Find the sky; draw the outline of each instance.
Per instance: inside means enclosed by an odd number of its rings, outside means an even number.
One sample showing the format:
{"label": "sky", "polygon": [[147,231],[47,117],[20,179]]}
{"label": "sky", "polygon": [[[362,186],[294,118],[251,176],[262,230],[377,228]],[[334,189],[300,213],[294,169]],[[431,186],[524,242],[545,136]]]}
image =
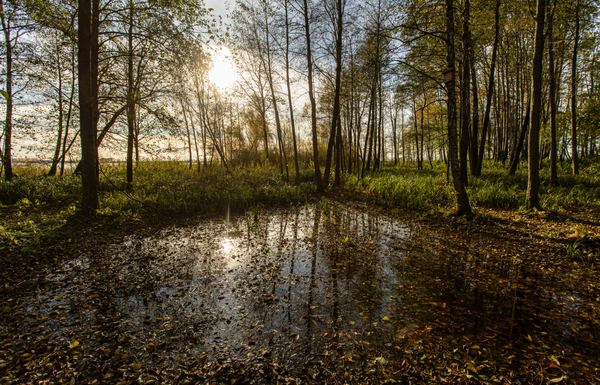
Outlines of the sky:
{"label": "sky", "polygon": [[227,12],[226,11],[227,5],[231,5],[231,0],[205,0],[205,3],[208,8],[213,8],[216,15],[220,15],[224,17],[225,17]]}

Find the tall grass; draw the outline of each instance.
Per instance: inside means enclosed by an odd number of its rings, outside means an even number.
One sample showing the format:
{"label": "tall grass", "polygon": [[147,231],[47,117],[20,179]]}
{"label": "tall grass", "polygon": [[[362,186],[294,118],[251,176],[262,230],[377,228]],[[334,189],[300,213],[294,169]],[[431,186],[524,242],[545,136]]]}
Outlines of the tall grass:
{"label": "tall grass", "polygon": [[[99,200],[101,205],[98,214],[101,220],[117,224],[126,224],[145,217],[159,219],[165,216],[184,216],[198,214],[222,213],[228,208],[234,211],[262,205],[274,205],[304,202],[316,192],[311,181],[296,183],[285,181],[276,169],[265,167],[233,169],[228,172],[219,167],[209,167],[198,172],[182,163],[172,162],[143,162],[136,168],[133,186],[127,186],[124,165],[103,166],[100,172]],[[44,175],[46,170],[34,166],[17,168],[17,177],[10,182],[0,181],[0,212],[3,216],[3,222],[0,226],[0,249],[17,247],[27,251],[30,244],[43,244],[42,239],[46,239],[76,214],[80,198],[81,182],[78,176],[50,177]],[[300,180],[306,180],[305,175]]]}
{"label": "tall grass", "polygon": [[[189,214],[219,211],[228,206],[234,209],[242,209],[255,205],[282,204],[293,202],[303,202],[315,192],[312,182],[312,170],[303,170],[299,184],[285,181],[276,169],[267,167],[254,167],[236,168],[227,172],[221,167],[203,168],[200,173],[179,162],[141,162],[136,169],[134,182],[131,188],[126,185],[124,165],[103,166],[100,176],[100,214],[110,215],[133,214]],[[352,175],[344,176],[344,189],[359,198],[394,207],[418,210],[426,210],[452,206],[454,202],[452,186],[447,181],[445,164],[436,161],[433,168],[417,171],[413,165],[389,167],[361,178]],[[16,168],[19,176],[10,182],[0,181],[0,204],[12,206],[26,199],[34,207],[63,209],[79,203],[80,181],[77,176],[53,177],[44,176],[45,170],[34,166]],[[583,164],[580,177],[569,176],[568,164],[560,170],[559,186],[552,186],[547,183],[547,169],[542,169],[541,201],[544,208],[553,210],[582,208],[600,211],[600,161],[589,161]],[[472,204],[477,207],[505,209],[517,209],[523,205],[527,183],[526,168],[523,164],[515,176],[509,176],[504,166],[491,162],[486,162],[482,177],[469,177],[468,193]]]}
{"label": "tall grass", "polygon": [[419,210],[448,205],[451,198],[451,190],[445,181],[444,175],[420,175],[413,173],[408,173],[404,175],[393,172],[389,172],[383,171],[360,179],[355,176],[348,176],[345,180],[345,187],[350,191],[364,195],[364,197],[377,203],[402,208]]}
{"label": "tall grass", "polygon": [[[354,176],[347,176],[345,180],[345,188],[357,198],[402,208],[421,210],[430,210],[445,206],[449,207],[454,204],[452,184],[447,183],[446,170],[442,162],[434,163],[433,169],[428,168],[419,171],[412,165],[391,166],[360,179]],[[582,166],[581,176],[571,176],[567,165],[560,169],[559,186],[551,186],[548,182],[547,169],[542,169],[541,202],[544,209],[556,211],[563,210],[587,210],[600,213],[600,166],[598,161],[589,161]],[[527,186],[526,166],[522,164],[515,176],[508,175],[506,168],[494,162],[486,162],[482,176],[478,177],[469,176],[468,195],[473,206],[497,209],[518,209],[524,205]]]}

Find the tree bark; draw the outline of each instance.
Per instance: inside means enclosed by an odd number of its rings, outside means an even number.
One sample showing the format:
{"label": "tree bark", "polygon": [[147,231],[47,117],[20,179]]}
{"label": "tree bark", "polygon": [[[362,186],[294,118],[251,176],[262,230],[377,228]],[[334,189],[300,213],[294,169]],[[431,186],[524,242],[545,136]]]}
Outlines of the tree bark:
{"label": "tree bark", "polygon": [[58,129],[55,149],[50,168],[48,172],[48,176],[56,176],[58,165],[62,145],[64,122],[64,114],[63,109],[64,105],[63,100],[63,80],[61,56],[61,43],[59,39],[57,43],[56,52],[57,66],[58,88],[57,102],[58,106]]}
{"label": "tree bark", "polygon": [[129,0],[129,22],[127,38],[128,42],[127,61],[127,124],[128,128],[127,143],[126,170],[126,178],[128,187],[131,187],[133,180],[133,159],[135,128],[136,120],[134,70],[133,34],[134,22],[134,4],[132,0]]}
{"label": "tree bark", "polygon": [[571,67],[571,148],[572,170],[574,176],[579,174],[577,139],[577,70],[578,52],[580,33],[580,4],[578,0],[576,4],[575,25],[575,29],[574,44]]}
{"label": "tree bark", "polygon": [[456,89],[455,48],[454,4],[454,0],[446,0],[446,15],[445,19],[446,29],[446,48],[447,54],[446,59],[447,67],[445,75],[445,83],[447,91],[448,132],[448,147],[450,166],[452,171],[453,183],[456,195],[457,203],[457,215],[471,217],[472,213],[464,183],[461,177],[458,155],[458,147],[456,131]]}
{"label": "tree bark", "polygon": [[[341,105],[340,107],[341,91],[342,55],[343,33],[343,13],[342,0],[336,0],[336,34],[335,39],[336,43],[335,54],[336,58],[335,81],[333,112],[329,138],[323,182],[324,188],[327,188],[328,184],[329,184],[333,147],[340,128],[341,116]],[[339,182],[339,176],[336,174],[336,182]],[[336,163],[339,162],[339,158],[336,157]],[[338,166],[336,165],[336,170],[339,170]]]}
{"label": "tree bark", "polygon": [[544,46],[544,29],[546,0],[537,0],[535,43],[534,54],[532,64],[532,91],[531,96],[532,100],[528,144],[528,182],[526,200],[527,207],[531,209],[541,209],[539,198],[539,186],[540,182],[539,169],[539,143],[542,109],[542,66]]}
{"label": "tree bark", "polygon": [[477,72],[475,67],[473,50],[471,46],[471,61],[470,65],[472,85],[472,101],[473,105],[472,110],[472,125],[469,160],[470,160],[470,167],[471,175],[477,176],[480,168],[478,163],[478,159],[479,123],[479,98],[478,91]]}
{"label": "tree bark", "polygon": [[64,134],[64,137],[62,143],[62,153],[60,161],[60,175],[63,176],[64,175],[65,163],[68,150],[66,146],[67,141],[72,120],[73,100],[74,100],[77,71],[76,70],[76,59],[75,57],[76,53],[74,48],[72,48],[71,61],[71,70],[72,74],[71,79],[71,89],[69,99],[69,106],[67,112],[67,116]]}
{"label": "tree bark", "polygon": [[317,189],[321,192],[323,191],[323,187],[321,179],[321,174],[319,162],[318,147],[317,119],[316,112],[316,101],[314,92],[313,73],[313,62],[311,42],[311,37],[309,17],[309,9],[307,0],[303,0],[304,25],[306,41],[306,54],[308,78],[308,88],[311,107],[311,125],[312,137],[313,157],[315,172],[314,178]]}
{"label": "tree bark", "polygon": [[98,45],[92,42],[98,37],[92,33],[92,5],[90,0],[79,0],[78,31],[79,94],[80,114],[80,124],[82,161],[82,194],[81,211],[83,215],[93,216],[98,206],[98,198],[97,194],[98,188],[97,159],[96,134],[94,119],[94,110],[95,106],[93,78],[93,58],[98,56],[93,53],[93,47]]}
{"label": "tree bark", "polygon": [[471,84],[470,57],[471,53],[470,42],[470,0],[464,0],[463,19],[462,44],[462,68],[461,91],[461,97],[460,104],[461,108],[460,121],[460,139],[459,150],[461,178],[466,186],[468,183],[468,173],[467,175],[469,145],[471,112],[470,89]]}
{"label": "tree bark", "polygon": [[5,84],[6,88],[6,106],[4,132],[4,150],[3,157],[4,177],[6,181],[10,181],[14,176],[12,164],[12,138],[14,102],[13,97],[13,50],[12,33],[11,16],[6,14],[6,10],[4,6],[4,0],[0,0],[0,14],[5,42],[6,78]]}
{"label": "tree bark", "polygon": [[[186,127],[186,132],[188,147],[188,168],[191,170],[193,166],[193,160],[192,149],[191,136],[190,129],[187,116],[186,109],[182,98],[180,102],[184,119],[185,129]],[[190,115],[190,119],[192,118]],[[198,161],[199,163],[199,158]]]}
{"label": "tree bark", "polygon": [[485,102],[485,110],[483,118],[483,126],[481,129],[481,143],[479,146],[479,155],[477,158],[477,165],[476,176],[481,175],[481,171],[483,167],[483,157],[485,149],[485,144],[490,124],[490,115],[492,104],[492,99],[494,95],[494,88],[495,84],[494,79],[498,54],[498,46],[500,42],[500,0],[496,0],[496,8],[494,14],[494,45],[492,49],[492,61],[490,65],[490,72],[488,80],[488,89]]}
{"label": "tree bark", "polygon": [[268,6],[266,0],[263,3],[264,8],[266,51],[267,60],[266,67],[267,77],[271,94],[273,106],[273,110],[275,117],[277,137],[278,140],[280,171],[283,176],[285,169],[285,175],[286,179],[289,179],[289,171],[287,162],[287,158],[285,146],[283,139],[281,123],[278,105],[274,85],[271,58],[270,38],[269,29]]}
{"label": "tree bark", "polygon": [[289,51],[290,43],[289,20],[288,10],[289,8],[289,0],[285,0],[285,37],[286,41],[285,56],[286,82],[287,89],[288,103],[290,115],[290,121],[292,133],[293,144],[295,175],[295,179],[298,183],[300,174],[298,157],[297,140],[293,106],[291,89],[290,74]]}
{"label": "tree bark", "polygon": [[550,183],[555,186],[558,186],[557,165],[557,94],[557,88],[555,64],[554,39],[553,28],[554,10],[556,6],[556,2],[551,13],[548,22],[548,33],[549,79],[549,93],[550,117],[550,129],[551,133],[550,154]]}
{"label": "tree bark", "polygon": [[527,106],[526,113],[522,123],[522,127],[519,135],[517,143],[513,152],[511,156],[510,162],[509,175],[515,175],[521,158],[521,154],[524,144],[525,138],[527,134],[529,126],[530,120],[531,106],[531,102],[529,99]]}

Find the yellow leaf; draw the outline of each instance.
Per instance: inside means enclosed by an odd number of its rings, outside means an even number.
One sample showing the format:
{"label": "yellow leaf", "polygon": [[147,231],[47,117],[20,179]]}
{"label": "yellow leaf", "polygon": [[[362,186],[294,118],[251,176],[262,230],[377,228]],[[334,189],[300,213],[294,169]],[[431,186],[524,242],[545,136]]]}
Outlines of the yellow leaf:
{"label": "yellow leaf", "polygon": [[78,347],[79,345],[79,341],[75,340],[76,341],[71,342],[69,346],[72,349],[74,349]]}
{"label": "yellow leaf", "polygon": [[561,375],[563,376],[557,378],[551,379],[550,378],[549,383],[559,383],[566,379],[567,377],[565,375]]}
{"label": "yellow leaf", "polygon": [[560,366],[560,363],[557,358],[553,355],[552,354],[549,358],[550,361],[554,363],[558,366]]}
{"label": "yellow leaf", "polygon": [[381,319],[384,321],[388,321],[389,322],[391,320],[389,316],[385,316]]}

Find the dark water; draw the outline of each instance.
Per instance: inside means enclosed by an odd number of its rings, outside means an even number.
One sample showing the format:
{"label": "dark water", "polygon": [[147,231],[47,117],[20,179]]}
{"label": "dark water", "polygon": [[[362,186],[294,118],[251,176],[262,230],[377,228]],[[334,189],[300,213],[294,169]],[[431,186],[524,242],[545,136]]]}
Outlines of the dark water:
{"label": "dark water", "polygon": [[[438,247],[415,247],[416,231],[379,212],[332,203],[320,203],[297,208],[248,213],[229,220],[203,220],[192,226],[166,229],[148,238],[131,237],[122,243],[70,262],[48,275],[44,286],[26,306],[31,319],[44,318],[44,329],[55,343],[66,344],[76,339],[89,360],[140,362],[150,367],[172,368],[203,356],[209,360],[269,358],[294,365],[363,350],[388,359],[402,359],[416,353],[421,361],[466,349],[490,352],[526,363],[528,346],[543,338],[541,350],[568,349],[589,358],[598,355],[598,321],[575,290],[568,292],[534,271],[524,271],[516,260],[492,260],[489,256],[440,251]],[[96,370],[102,370],[109,364],[99,362]]]}
{"label": "dark water", "polygon": [[[203,351],[244,353],[258,348],[281,347],[283,353],[290,354],[288,343],[307,348],[320,343],[314,338],[326,330],[345,329],[381,321],[383,317],[391,318],[398,302],[411,300],[398,292],[398,266],[404,263],[404,243],[410,232],[407,227],[383,216],[348,208],[312,206],[266,213],[250,213],[229,221],[204,221],[196,226],[167,229],[150,238],[141,239],[133,238],[102,252],[100,256],[86,256],[71,262],[46,278],[61,289],[54,298],[44,298],[41,292],[39,304],[29,306],[32,312],[51,313],[56,307],[76,311],[68,316],[74,324],[104,322],[107,317],[114,318],[115,333],[122,333],[139,342],[169,343],[173,338],[185,339],[185,351],[191,354]],[[70,330],[57,330],[57,335]]]}

